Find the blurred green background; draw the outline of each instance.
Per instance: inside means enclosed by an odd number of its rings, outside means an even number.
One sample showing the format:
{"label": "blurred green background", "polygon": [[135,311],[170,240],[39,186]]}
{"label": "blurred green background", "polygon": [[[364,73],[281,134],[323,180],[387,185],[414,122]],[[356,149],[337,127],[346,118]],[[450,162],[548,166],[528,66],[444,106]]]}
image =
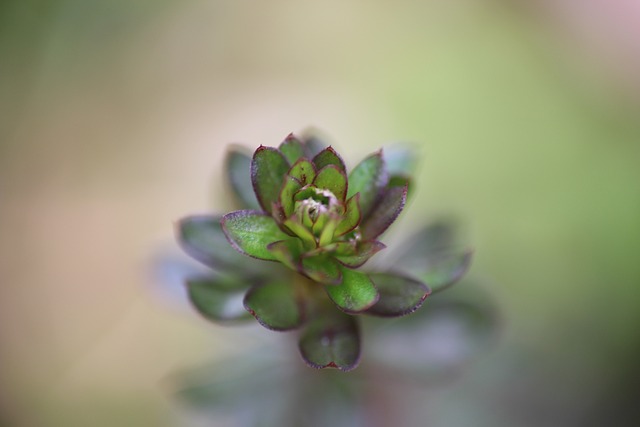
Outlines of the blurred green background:
{"label": "blurred green background", "polygon": [[640,377],[640,94],[640,10],[634,2],[507,1],[503,0],[395,1],[149,1],[24,0],[0,2],[0,424],[10,426],[151,426],[200,425],[174,403],[166,381],[177,370],[250,348],[256,339],[271,340],[275,334],[260,330],[232,330],[205,323],[177,297],[159,291],[149,267],[154,253],[173,246],[173,221],[186,214],[223,209],[222,157],[226,143],[277,145],[287,134],[313,126],[324,132],[350,163],[390,142],[409,142],[420,146],[418,191],[399,228],[402,232],[433,218],[451,214],[460,219],[476,254],[471,274],[485,282],[499,307],[503,324],[500,339],[455,381],[433,392],[428,426],[563,426],[638,425]]}

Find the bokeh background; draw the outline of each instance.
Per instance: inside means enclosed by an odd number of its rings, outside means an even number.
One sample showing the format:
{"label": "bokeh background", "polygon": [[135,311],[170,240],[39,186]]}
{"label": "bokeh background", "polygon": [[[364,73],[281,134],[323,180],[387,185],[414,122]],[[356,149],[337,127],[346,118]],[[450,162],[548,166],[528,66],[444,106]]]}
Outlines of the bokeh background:
{"label": "bokeh background", "polygon": [[223,206],[222,159],[226,143],[277,145],[287,134],[313,126],[324,132],[350,164],[388,142],[413,142],[421,150],[417,194],[400,227],[401,231],[438,216],[455,215],[477,252],[471,274],[485,284],[500,310],[501,334],[457,379],[432,391],[428,417],[411,425],[448,426],[638,426],[640,373],[640,5],[632,0],[560,0],[334,1],[149,1],[24,0],[0,2],[0,424],[10,426],[169,426],[210,425],[175,403],[168,380],[175,372],[251,348],[256,340],[282,339],[258,328],[228,329],[207,323],[186,305],[182,289],[159,284],[153,261],[174,251],[173,222],[184,214],[217,210]]}

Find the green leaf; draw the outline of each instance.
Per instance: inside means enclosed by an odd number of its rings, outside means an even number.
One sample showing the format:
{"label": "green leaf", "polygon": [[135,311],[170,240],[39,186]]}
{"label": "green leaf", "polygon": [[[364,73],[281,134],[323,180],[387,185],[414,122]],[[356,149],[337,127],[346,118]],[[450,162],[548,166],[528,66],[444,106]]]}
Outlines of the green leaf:
{"label": "green leaf", "polygon": [[255,195],[251,179],[251,157],[245,153],[239,148],[231,148],[228,152],[224,164],[228,181],[235,197],[242,207],[248,209],[260,209],[258,201]]}
{"label": "green leaf", "polygon": [[176,225],[176,231],[178,242],[185,252],[195,259],[213,268],[229,272],[241,273],[245,275],[262,271],[268,268],[267,263],[256,262],[247,268],[246,257],[233,248],[225,236],[221,224],[222,217],[215,215],[197,215],[181,219]]}
{"label": "green leaf", "polygon": [[277,260],[289,268],[298,271],[299,269],[300,257],[304,250],[301,240],[297,238],[293,238],[279,241],[267,245],[267,248]]}
{"label": "green leaf", "polygon": [[357,193],[361,193],[360,200],[360,207],[363,217],[366,217],[381,195],[383,190],[387,185],[389,179],[387,174],[382,156],[382,152],[379,151],[367,157],[355,167],[349,175],[348,181],[349,185],[347,197],[351,197]]}
{"label": "green leaf", "polygon": [[327,147],[315,156],[312,161],[318,171],[328,165],[335,165],[341,170],[346,173],[346,168],[344,162],[338,153],[331,147]]}
{"label": "green leaf", "polygon": [[304,157],[304,146],[302,142],[292,134],[289,134],[285,139],[280,145],[278,149],[284,156],[290,164],[294,164],[300,158]]}
{"label": "green leaf", "polygon": [[315,237],[311,231],[302,224],[300,219],[294,214],[288,219],[284,222],[284,226],[285,226],[301,239],[304,246],[307,250],[315,249],[317,247]]}
{"label": "green leaf", "polygon": [[302,188],[302,184],[297,178],[290,176],[286,176],[280,195],[280,205],[282,206],[285,217],[290,217],[294,210],[294,202],[293,197],[296,192]]}
{"label": "green leaf", "polygon": [[334,165],[329,165],[318,171],[313,183],[317,188],[331,191],[339,201],[344,202],[347,192],[347,178],[344,172]]}
{"label": "green leaf", "polygon": [[300,338],[299,345],[299,350],[303,358],[308,365],[314,368],[320,369],[329,367],[336,368],[342,371],[349,371],[357,367],[360,356],[360,337],[357,322],[355,318],[336,311],[331,315],[326,314],[317,318],[308,324]]}
{"label": "green leaf", "polygon": [[304,310],[302,298],[297,294],[295,283],[291,280],[256,285],[248,291],[243,301],[245,308],[257,319],[260,324],[269,329],[281,331],[294,329],[300,326],[304,320]]}
{"label": "green leaf", "polygon": [[452,285],[463,277],[470,266],[473,252],[470,248],[464,250],[443,252],[443,253],[433,255],[425,259],[421,268],[416,268],[421,272],[416,272],[417,276],[430,286],[434,293],[439,292]]}
{"label": "green leaf", "polygon": [[276,148],[261,146],[255,152],[251,164],[251,179],[254,190],[261,207],[267,212],[272,213],[272,204],[278,201],[284,178],[289,168],[289,164],[285,157]]}
{"label": "green leaf", "polygon": [[188,296],[191,302],[198,312],[208,319],[217,322],[229,322],[233,321],[246,320],[251,318],[245,310],[242,304],[243,298],[250,283],[241,280],[213,276],[208,277],[201,277],[191,278],[186,281]]}
{"label": "green leaf", "polygon": [[419,308],[427,297],[431,292],[428,286],[418,280],[408,277],[391,273],[370,273],[369,276],[374,283],[380,294],[380,298],[377,303],[367,310],[366,313],[384,317],[395,317],[410,314]]}
{"label": "green leaf", "polygon": [[357,241],[353,240],[348,240],[346,241],[340,241],[335,243],[329,247],[334,249],[334,254],[342,256],[351,256],[356,254]]}
{"label": "green leaf", "polygon": [[327,286],[325,289],[331,300],[342,310],[347,313],[353,314],[362,312],[370,307],[378,301],[379,294],[370,278],[364,273],[344,267],[341,267],[343,279],[341,284],[337,286]]}
{"label": "green leaf", "polygon": [[361,193],[357,193],[346,201],[346,207],[344,215],[342,221],[338,225],[335,231],[334,236],[339,237],[348,233],[352,231],[357,227],[360,222],[362,217],[359,204],[360,194]]}
{"label": "green leaf", "polygon": [[302,268],[304,273],[311,279],[317,282],[330,285],[339,285],[342,280],[342,273],[338,263],[333,259],[326,255],[316,255],[318,256],[304,257],[302,259]]}
{"label": "green leaf", "polygon": [[316,170],[313,164],[308,160],[304,158],[301,158],[294,164],[288,172],[289,175],[297,179],[301,182],[302,186],[309,184],[313,181],[316,176]]}
{"label": "green leaf", "polygon": [[322,228],[318,241],[318,244],[320,247],[329,245],[333,242],[335,231],[339,221],[339,218],[335,218],[330,216],[329,214],[329,218]]}
{"label": "green leaf", "polygon": [[361,266],[375,254],[381,250],[387,248],[384,244],[378,241],[366,241],[359,243],[356,249],[356,253],[352,255],[335,255],[335,258],[344,265],[350,268],[357,268]]}
{"label": "green leaf", "polygon": [[222,218],[222,228],[227,238],[234,248],[240,252],[255,258],[267,260],[277,260],[267,248],[268,244],[290,237],[282,231],[280,229],[273,218],[261,212],[245,210],[229,213]]}
{"label": "green leaf", "polygon": [[360,224],[360,228],[363,238],[367,240],[374,239],[383,233],[396,219],[404,207],[406,201],[407,191],[407,186],[402,187],[393,187],[388,189],[384,194],[379,202],[367,218]]}

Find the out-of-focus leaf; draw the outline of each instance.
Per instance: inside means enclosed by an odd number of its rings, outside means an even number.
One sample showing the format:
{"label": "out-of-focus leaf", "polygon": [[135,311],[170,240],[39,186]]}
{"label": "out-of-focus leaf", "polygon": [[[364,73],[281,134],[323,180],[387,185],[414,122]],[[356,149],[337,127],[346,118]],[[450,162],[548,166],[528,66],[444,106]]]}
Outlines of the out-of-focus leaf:
{"label": "out-of-focus leaf", "polygon": [[356,253],[349,255],[335,255],[336,259],[345,266],[352,268],[356,268],[361,266],[370,258],[378,252],[386,247],[384,244],[378,241],[366,241],[358,244],[356,248]]}
{"label": "out-of-focus leaf", "polygon": [[307,369],[301,373],[297,373],[301,385],[295,390],[298,397],[295,411],[289,411],[294,418],[288,425],[292,426],[317,427],[361,427],[370,426],[372,418],[369,396],[365,387],[371,385],[362,381],[362,376],[352,375],[344,375],[341,371],[331,370],[316,371]]}
{"label": "out-of-focus leaf", "polygon": [[304,319],[304,309],[302,297],[297,292],[294,281],[278,281],[257,285],[251,288],[244,298],[244,307],[258,320],[260,324],[269,329],[282,331],[294,329],[300,326]]}
{"label": "out-of-focus leaf", "polygon": [[284,178],[289,168],[289,164],[286,158],[276,148],[261,146],[254,153],[251,164],[251,181],[258,200],[264,211],[272,213],[272,204],[278,201]]}
{"label": "out-of-focus leaf", "polygon": [[422,264],[425,258],[432,254],[439,253],[457,246],[457,239],[455,227],[453,223],[446,221],[438,221],[422,229],[418,232],[413,234],[409,241],[399,246],[397,252],[398,260],[405,265]]}
{"label": "out-of-focus leaf", "polygon": [[292,134],[289,134],[285,139],[278,148],[290,164],[292,165],[299,159],[304,156],[304,147],[302,142]]}
{"label": "out-of-focus leaf", "polygon": [[[170,382],[176,390],[176,395],[181,402],[201,416],[205,416],[207,420],[206,425],[228,425],[229,418],[233,417],[234,425],[247,427],[251,426],[278,427],[288,426],[290,403],[296,390],[282,385],[290,383],[294,370],[282,361],[282,356],[271,348],[260,347],[253,350],[234,355],[224,360],[173,374]],[[274,387],[278,387],[278,393],[273,393]]]}
{"label": "out-of-focus leaf", "polygon": [[214,215],[196,215],[181,219],[176,225],[176,230],[178,241],[185,252],[195,259],[213,268],[224,271],[247,275],[264,271],[272,267],[265,263],[257,262],[246,265],[247,258],[234,249],[226,238],[221,225],[222,216]]}
{"label": "out-of-focus leaf", "polygon": [[335,165],[329,165],[318,171],[317,175],[312,183],[320,189],[325,189],[331,191],[339,201],[344,202],[347,192],[347,178],[344,172]]}
{"label": "out-of-focus leaf", "polygon": [[331,147],[327,147],[315,156],[312,161],[318,171],[328,165],[334,165],[344,172],[346,173],[346,168],[344,162],[338,153]]}
{"label": "out-of-focus leaf", "polygon": [[217,322],[225,322],[251,319],[251,317],[244,309],[242,302],[247,289],[252,284],[251,282],[223,277],[211,276],[189,278],[186,283],[189,299],[198,312],[208,319]]}
{"label": "out-of-focus leaf", "polygon": [[309,278],[320,283],[331,285],[339,285],[342,280],[342,272],[337,262],[328,256],[318,255],[320,256],[304,257],[302,259],[302,267],[304,272]]}
{"label": "out-of-focus leaf", "polygon": [[305,151],[305,158],[312,159],[325,148],[328,144],[323,141],[323,139],[316,134],[312,132],[306,132],[302,139],[304,145]]}
{"label": "out-of-focus leaf", "polygon": [[375,333],[376,339],[369,341],[368,358],[386,367],[390,374],[414,380],[433,381],[455,373],[494,340],[499,329],[498,319],[491,297],[482,291],[478,284],[466,281],[441,294],[429,297],[421,308],[411,315],[395,319],[379,319],[371,318],[367,326],[377,328],[366,333]]}
{"label": "out-of-focus leaf", "polygon": [[291,168],[288,173],[291,176],[297,179],[303,186],[312,183],[316,176],[316,169],[312,163],[308,159],[302,158],[297,161]]}
{"label": "out-of-focus leaf", "polygon": [[357,366],[360,356],[360,340],[358,326],[355,318],[336,311],[331,315],[325,313],[309,323],[300,338],[299,345],[300,353],[307,364],[318,369],[330,367],[346,371],[352,370]]}
{"label": "out-of-focus leaf", "polygon": [[383,190],[387,185],[389,177],[384,164],[381,150],[367,157],[352,170],[348,177],[349,185],[347,197],[351,197],[357,193],[361,193],[360,200],[360,206],[363,216],[366,217],[371,209],[372,209],[381,195]]}
{"label": "out-of-focus leaf", "polygon": [[439,292],[455,283],[462,278],[470,266],[473,253],[472,249],[464,249],[464,250],[444,252],[439,254],[435,254],[426,259],[421,267],[417,267],[410,269],[421,279],[430,286],[433,292]]}
{"label": "out-of-focus leaf", "polygon": [[455,229],[452,223],[441,221],[428,226],[415,235],[405,245],[400,245],[395,257],[388,262],[388,267],[406,272],[425,282],[431,289],[433,293],[438,292],[459,280],[466,272],[470,266],[473,250],[466,248],[462,248],[458,246]]}
{"label": "out-of-focus leaf", "polygon": [[252,209],[259,210],[260,206],[254,192],[253,186],[251,180],[251,157],[239,148],[232,148],[228,151],[224,164],[227,178],[235,197],[242,206],[241,207],[247,209]]}
{"label": "out-of-focus leaf", "polygon": [[413,175],[417,158],[420,158],[416,154],[415,150],[406,147],[396,146],[389,146],[384,148],[383,155],[387,171],[391,176],[396,175],[409,176]]}
{"label": "out-of-focus leaf", "polygon": [[327,293],[332,301],[342,310],[347,313],[353,314],[362,312],[370,307],[378,301],[379,294],[373,283],[367,274],[344,267],[341,267],[343,279],[341,284],[336,286],[329,286],[325,287]]}
{"label": "out-of-focus leaf", "polygon": [[391,175],[389,181],[388,188],[399,187],[407,187],[407,201],[411,198],[414,192],[414,187],[413,180],[407,176],[401,175]]}
{"label": "out-of-focus leaf", "polygon": [[377,303],[367,310],[366,313],[384,317],[395,317],[410,314],[419,308],[430,293],[430,288],[418,280],[393,273],[369,273],[369,276],[380,293],[380,297]]}
{"label": "out-of-focus leaf", "polygon": [[271,260],[276,259],[272,253],[268,250],[267,245],[274,242],[288,238],[288,235],[281,231],[273,218],[262,212],[246,210],[244,211],[236,211],[223,216],[222,221],[222,228],[226,236],[233,246],[240,252],[258,259]]}
{"label": "out-of-focus leaf", "polygon": [[372,240],[380,235],[393,223],[404,207],[406,201],[407,191],[407,186],[402,187],[394,187],[390,188],[385,192],[380,200],[368,217],[366,217],[360,226],[363,238],[367,240]]}
{"label": "out-of-focus leaf", "polygon": [[341,236],[350,232],[360,223],[362,217],[359,204],[360,193],[357,193],[346,201],[345,213],[342,220],[338,225],[335,231],[334,235],[337,237]]}

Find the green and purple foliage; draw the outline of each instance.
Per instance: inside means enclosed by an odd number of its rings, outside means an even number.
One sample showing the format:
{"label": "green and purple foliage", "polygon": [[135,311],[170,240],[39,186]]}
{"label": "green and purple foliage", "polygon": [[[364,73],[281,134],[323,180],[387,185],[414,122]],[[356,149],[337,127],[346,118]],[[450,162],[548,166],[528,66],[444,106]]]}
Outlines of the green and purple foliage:
{"label": "green and purple foliage", "polygon": [[[368,156],[349,172],[339,154],[331,147],[324,147],[315,139],[301,139],[290,134],[277,148],[260,146],[251,157],[237,149],[231,149],[225,161],[231,187],[243,209],[223,215],[189,216],[178,222],[177,231],[180,244],[189,255],[220,273],[187,280],[189,296],[196,309],[208,319],[218,322],[236,321],[253,316],[266,328],[279,331],[300,329],[299,350],[306,363],[315,368],[333,367],[347,372],[357,366],[361,350],[358,314],[391,317],[407,315],[418,309],[432,292],[445,288],[462,277],[470,262],[470,250],[434,250],[415,241],[400,248],[402,254],[390,270],[370,271],[361,269],[370,258],[386,247],[379,239],[404,209],[410,182],[402,162],[386,159],[381,150]],[[245,311],[230,311],[228,301],[242,297]]]}

